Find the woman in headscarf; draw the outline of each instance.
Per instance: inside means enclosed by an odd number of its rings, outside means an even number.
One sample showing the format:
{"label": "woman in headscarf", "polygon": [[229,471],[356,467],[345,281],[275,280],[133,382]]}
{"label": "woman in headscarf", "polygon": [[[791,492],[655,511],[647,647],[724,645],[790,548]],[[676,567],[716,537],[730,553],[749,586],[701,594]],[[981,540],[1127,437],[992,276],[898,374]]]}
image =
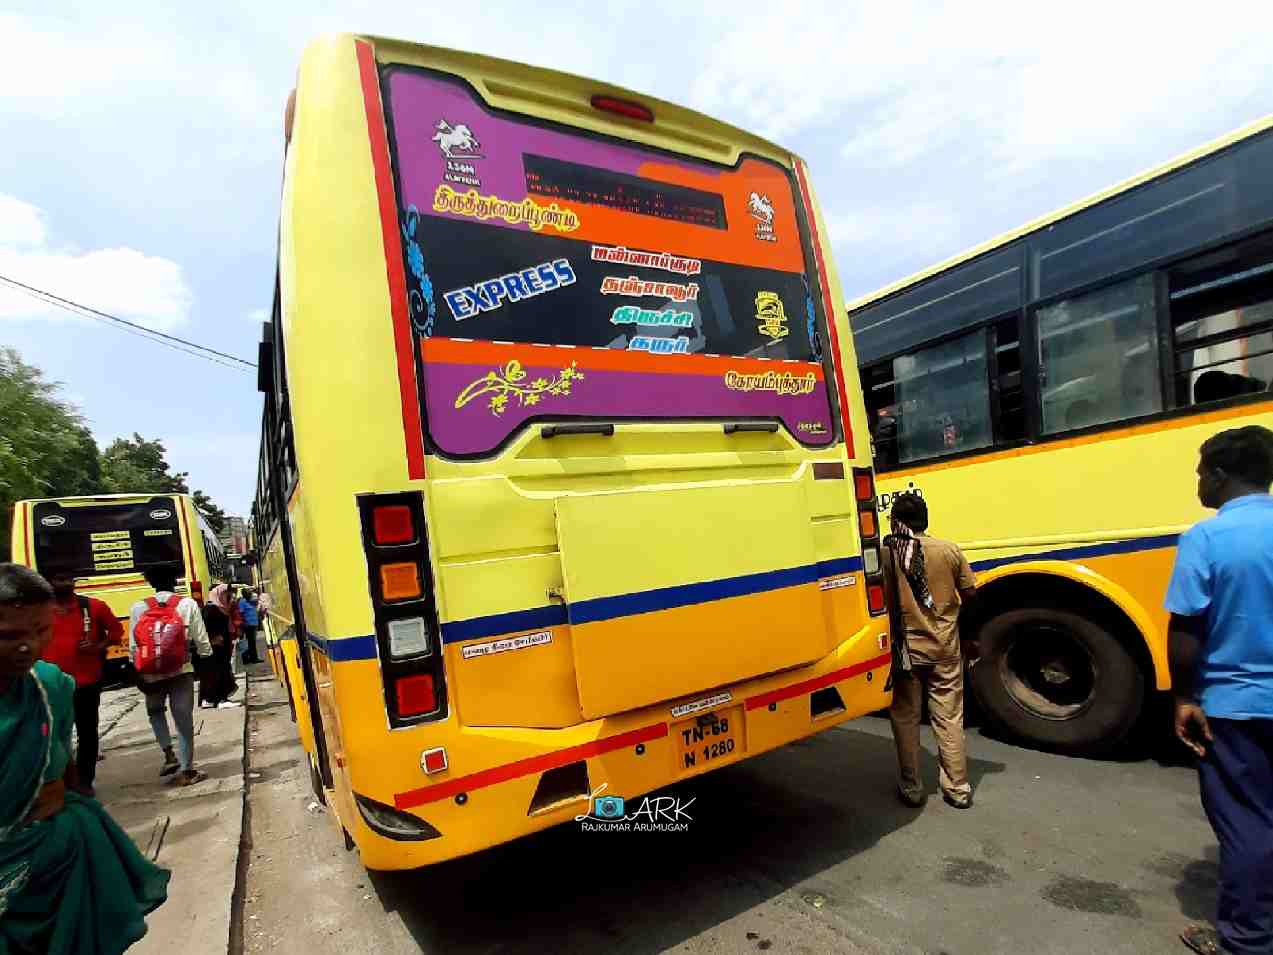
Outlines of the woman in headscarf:
{"label": "woman in headscarf", "polygon": [[0,953],[56,953],[60,955],[119,955],[146,934],[145,916],[166,900],[169,872],[150,864],[96,800],[73,791],[76,782],[71,739],[74,681],[55,666],[37,659],[51,636],[53,595],[47,583],[31,570],[12,564],[0,564]]}
{"label": "woman in headscarf", "polygon": [[231,598],[228,585],[220,584],[212,589],[203,610],[204,621],[212,648],[212,656],[203,666],[200,675],[200,706],[204,708],[239,706],[228,699],[238,690],[232,667],[233,639],[231,627]]}

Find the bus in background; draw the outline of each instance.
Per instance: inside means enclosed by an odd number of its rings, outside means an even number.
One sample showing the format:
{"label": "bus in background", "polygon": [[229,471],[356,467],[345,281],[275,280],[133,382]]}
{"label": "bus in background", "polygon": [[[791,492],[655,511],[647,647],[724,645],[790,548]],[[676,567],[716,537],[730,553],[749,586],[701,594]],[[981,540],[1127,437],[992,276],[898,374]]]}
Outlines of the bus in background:
{"label": "bus in background", "polygon": [[264,577],[315,785],[369,869],[412,868],[472,852],[589,813],[596,793],[630,799],[767,750],[885,706],[890,659],[866,422],[838,286],[804,164],[785,149],[701,115],[598,82],[470,54],[381,39],[338,35],[308,46],[288,109],[278,291],[259,357],[266,399],[256,523]]}
{"label": "bus in background", "polygon": [[962,626],[981,643],[972,681],[988,715],[1002,728],[1031,743],[1071,751],[1107,750],[1130,730],[1152,692],[1169,690],[1163,599],[1179,533],[1206,514],[1196,500],[1194,471],[1201,442],[1222,429],[1273,423],[1273,122],[1270,118],[849,305],[881,484],[881,511],[897,492],[913,489],[929,501],[934,533],[959,541],[979,575],[980,595]]}
{"label": "bus in background", "polygon": [[[77,578],[77,592],[103,600],[122,622],[127,620],[133,602],[154,594],[143,578],[145,567],[168,562],[181,567],[181,590],[201,602],[212,586],[226,580],[227,564],[216,534],[187,494],[118,494],[18,501],[15,506],[12,534],[12,559],[47,575],[56,570],[70,570]],[[105,678],[108,682],[120,678],[127,660],[126,646],[108,650]]]}

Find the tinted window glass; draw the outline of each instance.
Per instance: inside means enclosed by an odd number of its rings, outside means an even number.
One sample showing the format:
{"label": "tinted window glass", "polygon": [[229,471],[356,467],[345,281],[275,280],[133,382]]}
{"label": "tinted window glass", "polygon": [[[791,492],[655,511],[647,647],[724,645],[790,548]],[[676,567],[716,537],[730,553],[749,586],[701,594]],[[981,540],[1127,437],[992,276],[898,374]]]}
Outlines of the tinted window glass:
{"label": "tinted window glass", "polygon": [[36,569],[46,575],[59,570],[81,577],[115,574],[133,574],[155,564],[175,563],[184,568],[176,505],[171,497],[156,497],[140,503],[76,506],[63,506],[55,502],[38,503],[34,508]]}
{"label": "tinted window glass", "polygon": [[885,466],[987,447],[991,442],[990,398],[985,359],[986,332],[979,331],[952,341],[897,358],[868,372],[865,385],[878,464]]}
{"label": "tinted window glass", "polygon": [[879,303],[853,312],[850,317],[859,361],[867,365],[885,355],[909,349],[917,342],[941,337],[954,331],[980,323],[1018,308],[1021,300],[1021,247],[1014,245],[933,277],[915,288],[902,292]]}
{"label": "tinted window glass", "polygon": [[419,343],[427,427],[435,449],[457,456],[488,454],[531,418],[775,418],[805,444],[825,445],[835,436],[823,365],[816,289],[810,286],[791,177],[783,167],[751,156],[729,169],[495,112],[459,81],[403,67],[387,72],[386,91],[397,169],[409,304]]}
{"label": "tinted window glass", "polygon": [[1153,413],[1162,409],[1154,298],[1154,275],[1146,276],[1053,305],[1037,311],[1042,385],[1042,432],[1056,433]]}
{"label": "tinted window glass", "polygon": [[1273,385],[1273,240],[1264,238],[1209,254],[1172,269],[1170,298],[1175,338],[1175,387],[1177,406],[1201,404],[1265,392]]}
{"label": "tinted window glass", "polygon": [[1068,289],[1202,246],[1273,221],[1273,134],[1264,133],[1218,155],[1063,220],[1030,240],[1034,269],[1034,298],[1048,298]]}

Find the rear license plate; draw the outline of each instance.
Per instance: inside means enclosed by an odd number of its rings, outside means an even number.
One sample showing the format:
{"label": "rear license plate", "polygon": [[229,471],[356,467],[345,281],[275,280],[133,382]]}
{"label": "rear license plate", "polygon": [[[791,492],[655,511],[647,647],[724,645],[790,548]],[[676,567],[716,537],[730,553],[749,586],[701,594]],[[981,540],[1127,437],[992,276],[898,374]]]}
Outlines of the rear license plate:
{"label": "rear license plate", "polygon": [[676,741],[678,757],[678,770],[684,772],[703,768],[725,759],[739,755],[743,751],[742,720],[742,706],[737,706],[672,724],[672,733]]}

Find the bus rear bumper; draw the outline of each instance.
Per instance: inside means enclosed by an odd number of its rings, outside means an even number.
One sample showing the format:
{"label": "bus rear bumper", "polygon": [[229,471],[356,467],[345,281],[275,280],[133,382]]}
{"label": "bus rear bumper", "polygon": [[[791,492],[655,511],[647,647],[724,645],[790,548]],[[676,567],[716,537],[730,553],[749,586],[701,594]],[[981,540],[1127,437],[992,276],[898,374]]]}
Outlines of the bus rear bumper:
{"label": "bus rear bumper", "polygon": [[[445,739],[431,733],[428,746],[445,745],[451,762],[447,770],[430,777],[415,769],[416,786],[385,790],[383,780],[402,774],[380,772],[349,755],[353,791],[419,818],[439,835],[423,840],[392,839],[372,829],[360,813],[341,821],[357,843],[364,866],[374,870],[411,869],[465,855],[559,824],[597,822],[593,796],[620,796],[630,813],[639,806],[643,795],[828,729],[850,719],[887,707],[891,696],[885,689],[890,662],[885,623],[877,619],[814,665],[704,692],[695,698],[670,702],[562,729],[516,729],[455,726]],[[351,807],[353,799],[336,803]]]}

